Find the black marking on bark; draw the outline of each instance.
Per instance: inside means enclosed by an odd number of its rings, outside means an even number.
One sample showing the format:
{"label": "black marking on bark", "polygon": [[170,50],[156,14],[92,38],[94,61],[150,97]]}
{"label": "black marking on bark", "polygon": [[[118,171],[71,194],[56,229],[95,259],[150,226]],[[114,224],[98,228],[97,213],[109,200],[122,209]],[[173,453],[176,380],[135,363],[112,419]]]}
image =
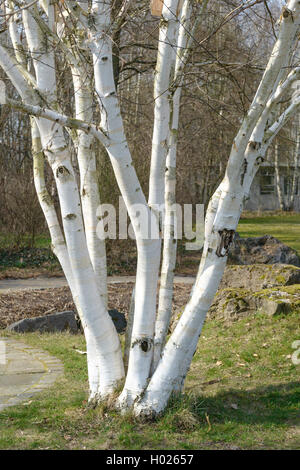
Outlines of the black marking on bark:
{"label": "black marking on bark", "polygon": [[261,143],[259,142],[253,141],[249,141],[249,144],[248,144],[251,149],[253,150],[257,150],[261,147]]}
{"label": "black marking on bark", "polygon": [[67,220],[72,220],[76,219],[76,215],[71,213],[72,214],[67,214],[64,218]]}
{"label": "black marking on bark", "polygon": [[64,166],[59,166],[56,171],[56,177],[61,180],[63,181],[67,179],[70,175],[70,171]]}
{"label": "black marking on bark", "polygon": [[248,163],[245,157],[242,164],[241,182],[241,186],[243,186],[245,176],[247,171]]}
{"label": "black marking on bark", "polygon": [[153,339],[146,337],[144,337],[133,342],[131,346],[131,348],[134,348],[135,345],[139,345],[143,352],[149,352],[152,347],[153,343]]}
{"label": "black marking on bark", "polygon": [[216,255],[219,257],[224,257],[228,255],[229,249],[232,243],[234,238],[235,230],[229,229],[222,229],[224,230],[219,230],[218,232],[220,236],[220,243],[216,251]]}
{"label": "black marking on bark", "polygon": [[291,10],[289,9],[285,6],[284,6],[282,10],[282,17],[284,18],[288,18],[291,14],[292,21],[294,21],[293,15]]}

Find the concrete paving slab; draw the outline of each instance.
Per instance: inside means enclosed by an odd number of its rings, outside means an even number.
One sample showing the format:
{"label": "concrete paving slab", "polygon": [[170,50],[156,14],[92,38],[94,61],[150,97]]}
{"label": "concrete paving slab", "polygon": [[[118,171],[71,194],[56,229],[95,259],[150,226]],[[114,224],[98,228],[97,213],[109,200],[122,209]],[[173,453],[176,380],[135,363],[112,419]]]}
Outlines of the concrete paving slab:
{"label": "concrete paving slab", "polygon": [[16,405],[24,401],[53,384],[58,377],[63,374],[63,365],[59,360],[36,348],[31,347],[19,341],[9,338],[0,337],[0,341],[4,355],[2,352],[0,367],[0,413],[5,407]]}

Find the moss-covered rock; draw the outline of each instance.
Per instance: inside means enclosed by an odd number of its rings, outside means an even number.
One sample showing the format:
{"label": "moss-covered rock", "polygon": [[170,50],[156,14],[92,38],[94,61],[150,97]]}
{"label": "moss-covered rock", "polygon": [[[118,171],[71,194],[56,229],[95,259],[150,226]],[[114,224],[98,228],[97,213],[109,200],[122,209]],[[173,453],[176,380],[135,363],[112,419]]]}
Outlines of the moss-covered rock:
{"label": "moss-covered rock", "polygon": [[[300,268],[294,266],[281,264],[271,265],[266,265],[258,264],[256,265],[231,265],[227,266],[219,289],[212,305],[208,312],[208,316],[234,320],[243,316],[252,315],[258,313],[265,313],[271,315],[284,314],[296,310],[300,310]],[[170,331],[174,331],[183,310],[174,313],[171,322]]]}
{"label": "moss-covered rock", "polygon": [[208,314],[211,317],[215,317],[229,319],[235,319],[247,315],[259,313],[265,313],[269,315],[285,314],[295,310],[300,310],[300,284],[289,286],[281,286],[281,288],[272,288],[264,289],[254,292],[239,288],[229,288],[221,289],[217,294]]}
{"label": "moss-covered rock", "polygon": [[222,289],[230,287],[231,288],[245,288],[251,291],[253,291],[280,286],[284,286],[296,284],[300,284],[300,268],[291,265],[277,264],[271,265],[258,264],[254,265],[229,265],[226,267],[220,287]]}

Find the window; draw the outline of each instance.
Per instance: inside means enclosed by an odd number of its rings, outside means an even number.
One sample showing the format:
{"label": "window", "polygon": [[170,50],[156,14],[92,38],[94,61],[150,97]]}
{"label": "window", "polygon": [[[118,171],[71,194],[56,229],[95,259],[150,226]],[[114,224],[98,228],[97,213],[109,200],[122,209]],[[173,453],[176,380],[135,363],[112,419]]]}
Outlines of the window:
{"label": "window", "polygon": [[260,194],[265,195],[269,194],[273,194],[275,190],[275,181],[274,168],[270,167],[266,168],[261,168],[260,181]]}

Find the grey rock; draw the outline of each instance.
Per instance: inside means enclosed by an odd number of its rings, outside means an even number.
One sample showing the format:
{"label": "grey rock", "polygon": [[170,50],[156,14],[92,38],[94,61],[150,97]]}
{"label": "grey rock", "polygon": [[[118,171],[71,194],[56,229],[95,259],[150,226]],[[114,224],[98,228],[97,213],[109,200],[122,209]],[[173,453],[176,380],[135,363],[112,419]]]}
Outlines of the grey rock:
{"label": "grey rock", "polygon": [[279,264],[270,265],[260,264],[253,265],[227,265],[220,285],[220,289],[229,288],[243,288],[252,291],[256,291],[268,288],[298,284],[300,284],[300,268],[291,265]]}
{"label": "grey rock", "polygon": [[270,299],[265,299],[261,298],[263,299],[257,299],[259,300],[258,311],[262,313],[265,313],[271,316],[281,314],[288,313],[292,311],[293,309],[293,305],[287,301],[280,299],[282,300]]}
{"label": "grey rock", "polygon": [[277,288],[271,289],[265,289],[255,292],[244,289],[236,288],[230,288],[219,290],[207,315],[212,318],[222,318],[230,320],[258,313],[263,313],[271,316],[281,314],[287,314],[300,308],[300,285],[296,285],[291,288],[282,286],[281,291]]}
{"label": "grey rock", "polygon": [[126,329],[127,325],[127,322],[124,313],[119,312],[117,309],[109,309],[108,312],[112,319],[118,333],[124,333]]}
{"label": "grey rock", "polygon": [[229,254],[229,263],[234,264],[246,265],[253,264],[288,264],[300,267],[300,258],[296,251],[286,245],[274,237],[267,235],[260,237],[241,238],[237,232]]}
{"label": "grey rock", "polygon": [[67,331],[71,333],[75,334],[79,332],[78,325],[73,311],[66,311],[33,318],[28,318],[24,319],[12,324],[7,327],[8,330],[22,333],[38,331],[42,333],[45,332],[51,332],[49,333]]}
{"label": "grey rock", "polygon": [[[33,318],[27,318],[19,321],[8,326],[7,330],[23,333],[38,331],[42,333],[47,332],[51,333],[56,332],[68,331],[71,333],[76,334],[82,331],[79,318],[73,311],[66,311]],[[113,309],[108,311],[116,327],[118,333],[123,333],[126,328],[127,322],[124,314],[115,309]]]}

